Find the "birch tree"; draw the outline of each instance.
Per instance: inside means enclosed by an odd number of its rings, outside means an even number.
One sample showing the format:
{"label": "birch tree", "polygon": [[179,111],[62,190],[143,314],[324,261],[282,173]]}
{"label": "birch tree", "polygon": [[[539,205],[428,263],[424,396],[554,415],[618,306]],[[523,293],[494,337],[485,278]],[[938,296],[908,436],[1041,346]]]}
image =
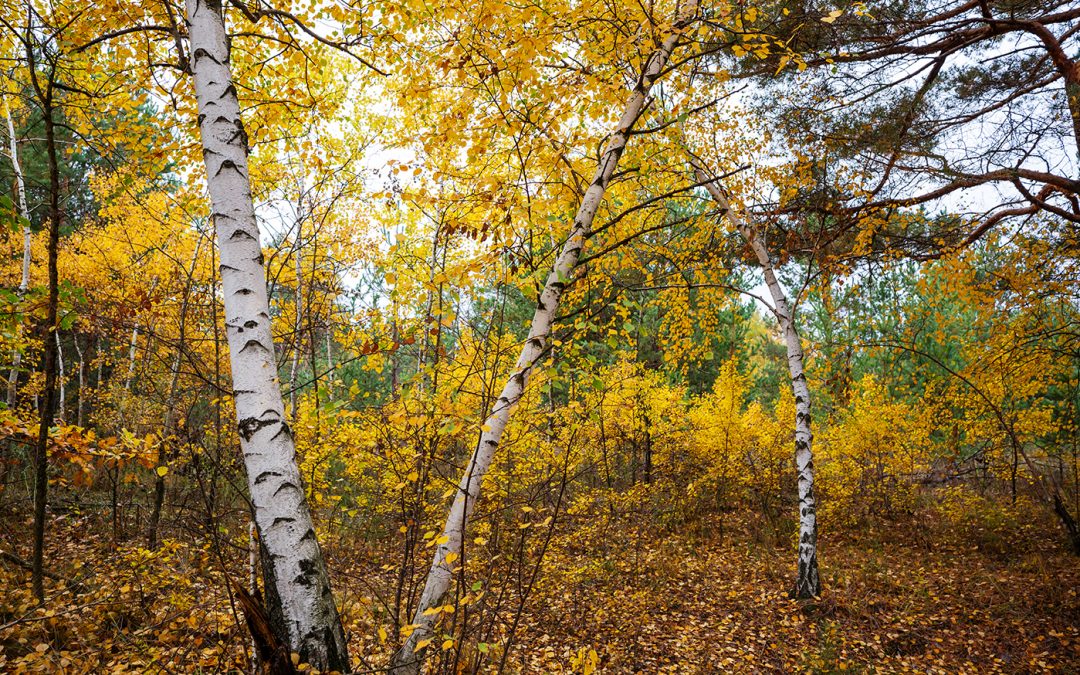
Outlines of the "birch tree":
{"label": "birch tree", "polygon": [[790,383],[795,402],[795,426],[794,431],[799,509],[798,561],[794,597],[804,599],[820,595],[821,589],[817,558],[817,534],[811,418],[811,397],[804,370],[804,357],[801,340],[795,324],[794,307],[777,277],[774,264],[768,250],[764,229],[750,222],[732,208],[724,192],[708,174],[699,161],[691,159],[697,180],[704,185],[724,216],[726,216],[751,248],[763,273],[773,304],[772,310],[776,317],[784,338]]}
{"label": "birch tree", "polygon": [[346,644],[296,462],[294,441],[286,417],[276,369],[263,255],[251,193],[247,142],[229,62],[229,47],[220,0],[187,0],[186,7],[190,31],[190,50],[202,144],[214,223],[220,250],[220,270],[224,300],[226,327],[238,427],[255,521],[264,555],[264,577],[271,619],[282,640],[304,661],[321,670],[349,670]]}
{"label": "birch tree", "polygon": [[461,559],[465,532],[476,503],[481,495],[482,482],[493,460],[513,408],[521,398],[534,367],[548,351],[550,337],[559,301],[574,272],[581,253],[591,233],[594,219],[635,124],[645,108],[650,90],[663,71],[685,30],[697,14],[697,0],[689,0],[679,11],[671,32],[646,59],[635,84],[626,101],[621,117],[601,156],[593,179],[582,198],[569,235],[563,244],[538,300],[527,337],[513,369],[482,426],[482,431],[459,483],[454,500],[437,544],[433,562],[412,620],[412,631],[392,660],[391,671],[397,675],[413,675],[420,672],[426,648],[431,642],[438,613],[430,610],[443,605],[450,592],[456,568],[454,564]]}
{"label": "birch tree", "polygon": [[[21,299],[29,289],[32,235],[30,225],[28,205],[24,178],[19,160],[17,138],[8,100],[5,95],[4,106],[9,143],[9,156],[15,180],[19,216],[23,221],[23,251],[20,283],[17,296]],[[16,405],[17,383],[22,357],[21,352],[17,346],[14,351],[11,370],[9,374],[7,388],[7,404],[9,409]],[[21,323],[17,328],[17,337],[22,335]]]}

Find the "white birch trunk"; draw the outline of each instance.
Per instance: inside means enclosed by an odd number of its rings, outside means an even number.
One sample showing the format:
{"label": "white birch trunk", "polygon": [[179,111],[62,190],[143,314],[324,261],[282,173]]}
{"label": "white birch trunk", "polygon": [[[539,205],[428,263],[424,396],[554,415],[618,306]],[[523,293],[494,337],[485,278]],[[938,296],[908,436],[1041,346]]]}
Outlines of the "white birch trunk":
{"label": "white birch trunk", "polygon": [[[704,184],[713,199],[751,247],[763,272],[767,286],[774,303],[774,310],[784,336],[791,386],[796,408],[795,431],[795,454],[799,503],[799,541],[796,583],[793,592],[794,597],[804,599],[820,595],[821,589],[817,559],[816,501],[814,493],[811,415],[811,398],[805,375],[803,362],[804,356],[793,313],[785,292],[778,280],[762,231],[746,222],[737,212],[733,211],[722,189],[714,181]],[[696,176],[699,182],[709,180],[706,172],[693,160]]]}
{"label": "white birch trunk", "polygon": [[135,372],[138,338],[139,333],[138,322],[133,326],[131,338],[129,344],[129,359],[128,370],[124,386],[125,392],[130,392]]}
{"label": "white birch trunk", "polygon": [[220,0],[186,0],[192,69],[212,213],[220,249],[220,266],[226,327],[239,436],[260,543],[264,550],[265,587],[271,618],[290,649],[318,670],[348,671],[349,667],[345,640],[311,518],[295,456],[295,446],[285,415],[274,353],[265,270],[248,171],[247,142],[229,63],[228,44]]}
{"label": "white birch trunk", "polygon": [[425,652],[419,645],[433,637],[436,615],[427,615],[427,610],[444,604],[450,592],[455,568],[453,563],[461,558],[465,531],[481,491],[482,481],[491,464],[514,405],[520,400],[533,368],[546,352],[560,298],[575,268],[608,185],[629,139],[630,131],[643,111],[649,91],[666,64],[684,29],[697,13],[697,0],[690,0],[683,9],[672,33],[645,61],[637,83],[631,91],[619,122],[598,165],[594,179],[583,196],[569,236],[565,242],[541,293],[528,334],[518,359],[483,427],[482,432],[461,480],[434,555],[434,559],[412,621],[413,630],[392,660],[390,671],[396,675],[414,675],[420,672]]}
{"label": "white birch trunk", "polygon": [[78,335],[73,333],[73,342],[78,358],[78,393],[76,415],[76,425],[80,427],[84,427],[85,417],[86,378],[86,367],[85,356],[79,343]]}
{"label": "white birch trunk", "polygon": [[59,398],[58,399],[57,419],[62,424],[66,423],[66,414],[65,416],[66,401],[65,368],[59,329],[54,330],[54,336],[56,344],[58,369]]}
{"label": "white birch trunk", "polygon": [[332,333],[333,329],[331,323],[328,319],[325,336],[327,359],[327,396],[329,401],[334,401],[334,364],[332,354]]}
{"label": "white birch trunk", "polygon": [[[23,249],[21,277],[18,293],[20,299],[25,295],[29,287],[30,274],[32,234],[29,225],[29,214],[25,188],[25,182],[18,156],[16,135],[8,101],[5,96],[4,104],[9,143],[9,153],[16,185],[19,215],[26,220],[23,230]],[[10,410],[16,404],[17,384],[22,357],[21,349],[16,345],[7,385],[7,405]],[[22,326],[20,321],[16,328],[16,340],[22,337]]]}

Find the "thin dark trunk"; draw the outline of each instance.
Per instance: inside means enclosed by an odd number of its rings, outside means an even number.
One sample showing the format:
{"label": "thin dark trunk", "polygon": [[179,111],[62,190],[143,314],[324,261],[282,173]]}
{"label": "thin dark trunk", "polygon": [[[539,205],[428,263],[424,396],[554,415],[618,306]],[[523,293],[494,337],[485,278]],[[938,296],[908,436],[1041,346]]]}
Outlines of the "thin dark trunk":
{"label": "thin dark trunk", "polygon": [[[61,212],[59,194],[60,187],[51,81],[42,89],[36,75],[32,75],[43,115],[49,177],[48,252],[48,294],[44,341],[44,362],[43,367],[45,378],[38,434],[35,446],[35,479],[33,535],[32,582],[34,595],[40,601],[44,601],[43,572],[43,560],[48,481],[48,438],[56,403],[57,375],[57,344],[56,340],[58,305],[58,269],[57,260]],[[31,73],[35,70],[33,48],[27,50]]]}
{"label": "thin dark trunk", "polygon": [[166,409],[162,437],[158,452],[153,502],[148,531],[148,547],[152,550],[156,549],[158,542],[158,531],[166,490],[166,477],[168,470],[168,462],[173,454],[170,450],[175,440],[173,431],[176,424],[176,408],[180,369],[186,335],[186,320],[193,277],[201,246],[196,245],[190,268],[187,272],[187,279],[180,308],[178,335],[178,344],[170,372],[170,382],[166,400]]}

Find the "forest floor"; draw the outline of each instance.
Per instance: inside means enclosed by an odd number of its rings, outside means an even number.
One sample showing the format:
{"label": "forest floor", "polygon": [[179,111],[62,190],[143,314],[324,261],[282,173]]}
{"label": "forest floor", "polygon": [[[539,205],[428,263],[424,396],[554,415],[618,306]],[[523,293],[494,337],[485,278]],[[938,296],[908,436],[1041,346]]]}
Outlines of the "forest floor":
{"label": "forest floor", "polygon": [[601,673],[644,673],[987,673],[1080,672],[1080,562],[1062,547],[1062,538],[1025,536],[1012,541],[998,538],[1009,533],[985,531],[972,542],[953,537],[935,541],[928,532],[897,527],[889,530],[874,529],[850,540],[823,538],[821,565],[824,590],[821,600],[801,603],[789,599],[787,591],[793,581],[794,559],[790,548],[766,545],[752,539],[673,536],[625,542],[632,553],[590,565],[581,574],[582,559],[558,555],[546,566],[549,579],[561,579],[560,584],[547,584],[529,604],[515,657],[526,673],[556,672],[582,648],[596,650]]}
{"label": "forest floor", "polygon": [[[825,592],[819,600],[800,603],[787,598],[794,566],[790,546],[776,541],[762,520],[712,517],[674,528],[564,523],[545,560],[542,578],[524,608],[505,672],[536,673],[994,673],[1080,673],[1080,567],[1049,522],[977,523],[957,529],[923,514],[905,524],[883,521],[850,529],[858,535],[822,534],[821,568]],[[0,672],[230,672],[244,662],[241,645],[247,643],[226,603],[218,563],[207,547],[172,544],[155,554],[133,547],[116,551],[91,532],[102,524],[65,516],[52,524],[49,561],[54,573],[83,580],[79,586],[51,580],[48,608],[32,609],[25,569],[0,560]],[[370,585],[352,574],[353,563],[373,551],[333,541],[327,547],[338,593],[357,599],[370,592]],[[352,638],[351,653],[371,665],[385,662],[387,648],[363,611],[353,611],[347,625]],[[2,513],[4,550],[21,549],[20,521]],[[241,551],[234,550],[238,570],[243,568]],[[366,550],[355,559],[346,552]]]}

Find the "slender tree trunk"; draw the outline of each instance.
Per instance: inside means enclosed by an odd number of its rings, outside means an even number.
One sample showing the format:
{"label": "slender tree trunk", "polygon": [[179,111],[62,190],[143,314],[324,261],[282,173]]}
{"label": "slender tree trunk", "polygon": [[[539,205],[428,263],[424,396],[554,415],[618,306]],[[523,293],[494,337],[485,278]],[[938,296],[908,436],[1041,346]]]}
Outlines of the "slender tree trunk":
{"label": "slender tree trunk", "polygon": [[[723,190],[713,181],[704,184],[713,199],[751,247],[763,272],[767,286],[774,303],[774,309],[784,337],[791,385],[796,407],[795,432],[795,451],[799,504],[799,539],[796,583],[793,592],[794,597],[804,599],[820,595],[821,589],[817,558],[816,502],[814,490],[811,415],[811,398],[804,371],[804,357],[800,338],[796,329],[793,311],[783,288],[779,283],[762,231],[750,225],[737,213],[732,210]],[[699,183],[708,180],[707,172],[694,158],[692,162]]]}
{"label": "slender tree trunk", "polygon": [[139,331],[138,322],[133,327],[128,351],[129,359],[127,374],[124,386],[125,392],[130,392],[132,385],[135,372],[137,350]]}
{"label": "slender tree trunk", "polygon": [[327,397],[329,401],[334,401],[334,365],[332,351],[332,336],[333,328],[330,320],[328,317],[325,333],[326,352],[327,364],[327,381],[326,385],[327,391]]}
{"label": "slender tree trunk", "polygon": [[154,499],[148,527],[148,549],[155,550],[158,543],[158,531],[161,513],[163,508],[166,489],[167,464],[170,457],[169,449],[174,440],[173,433],[176,422],[176,402],[179,384],[180,370],[186,336],[186,322],[193,276],[200,251],[201,237],[195,248],[190,267],[187,271],[187,280],[183,293],[179,312],[177,348],[170,370],[170,381],[166,399],[163,432],[158,451],[154,491]]}
{"label": "slender tree trunk", "polygon": [[[58,267],[57,263],[60,219],[60,186],[51,80],[45,89],[40,88],[36,75],[32,75],[43,115],[49,177],[48,248],[47,256],[48,278],[48,294],[45,327],[43,368],[45,376],[38,434],[35,445],[35,501],[33,532],[32,583],[34,595],[40,602],[44,601],[43,574],[43,556],[48,485],[48,442],[57,396],[57,346],[56,339],[58,307]],[[27,50],[31,70],[36,69],[32,48]]]}
{"label": "slender tree trunk", "polygon": [[86,358],[79,342],[78,334],[73,333],[73,342],[78,358],[78,369],[77,373],[78,381],[78,393],[76,411],[76,425],[83,428],[85,424],[86,375]]}
{"label": "slender tree trunk", "polygon": [[[4,102],[9,142],[9,153],[16,185],[19,215],[26,221],[23,228],[23,248],[21,281],[18,290],[18,296],[20,300],[24,297],[29,287],[30,274],[32,234],[29,224],[29,209],[26,197],[25,182],[18,156],[17,139],[8,101],[6,96]],[[16,343],[7,385],[7,405],[10,410],[16,405],[17,384],[22,357],[21,349]],[[16,342],[22,335],[22,325],[20,320],[16,327]]]}
{"label": "slender tree trunk", "polygon": [[265,596],[278,598],[267,607],[284,641],[302,660],[321,670],[349,670],[346,643],[295,459],[295,447],[286,416],[276,368],[264,263],[248,172],[247,140],[229,64],[228,42],[220,0],[187,0],[191,59],[213,218],[220,250],[220,266],[234,395],[241,445],[260,543],[264,550]]}
{"label": "slender tree trunk", "polygon": [[645,61],[638,82],[630,93],[620,120],[601,158],[594,178],[582,199],[569,236],[563,246],[539,298],[529,332],[513,370],[489,414],[462,478],[437,546],[434,559],[412,621],[414,628],[392,660],[391,671],[397,675],[414,675],[419,673],[426,651],[420,645],[433,638],[436,614],[427,611],[446,602],[456,568],[454,564],[462,557],[465,530],[481,491],[481,486],[509,420],[512,409],[520,400],[533,368],[546,352],[559,300],[574,271],[607,187],[629,139],[631,130],[643,111],[649,91],[664,68],[684,29],[696,14],[697,0],[690,0],[680,13],[672,33]]}
{"label": "slender tree trunk", "polygon": [[59,329],[54,334],[56,346],[58,373],[58,380],[59,392],[58,407],[56,415],[59,422],[62,424],[66,423],[66,397],[65,368]]}

